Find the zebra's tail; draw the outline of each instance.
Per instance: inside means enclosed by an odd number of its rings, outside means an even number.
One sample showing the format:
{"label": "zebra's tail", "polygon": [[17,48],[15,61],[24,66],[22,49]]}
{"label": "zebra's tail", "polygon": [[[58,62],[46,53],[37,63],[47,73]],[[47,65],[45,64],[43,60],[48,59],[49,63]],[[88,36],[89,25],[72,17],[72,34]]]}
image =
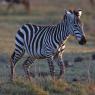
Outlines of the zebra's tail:
{"label": "zebra's tail", "polygon": [[25,52],[24,47],[24,36],[23,32],[19,30],[16,35],[15,40],[15,49],[12,55],[11,56],[10,61],[11,75],[11,80],[14,80],[15,74],[15,68],[14,68],[17,62],[17,60],[18,62],[20,58],[21,59]]}
{"label": "zebra's tail", "polygon": [[11,57],[12,60],[15,65],[17,61],[23,56],[25,52],[24,43],[24,36],[23,32],[19,29],[16,35],[15,40],[15,49]]}

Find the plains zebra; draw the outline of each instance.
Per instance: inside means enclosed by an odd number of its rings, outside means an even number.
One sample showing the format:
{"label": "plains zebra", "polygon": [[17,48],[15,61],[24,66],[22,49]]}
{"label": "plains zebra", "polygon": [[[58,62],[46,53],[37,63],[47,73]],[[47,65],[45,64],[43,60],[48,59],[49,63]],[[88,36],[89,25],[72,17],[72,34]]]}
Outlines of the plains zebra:
{"label": "plains zebra", "polygon": [[53,61],[56,60],[58,60],[55,62],[57,62],[60,68],[60,76],[62,76],[64,71],[64,66],[62,58],[62,54],[64,50],[65,46],[65,42],[69,35],[74,35],[78,41],[80,45],[84,45],[86,42],[85,34],[84,34],[82,25],[80,20],[81,12],[82,12],[81,10],[73,11],[66,11],[65,9],[65,12],[63,20],[59,23],[55,25],[43,26],[30,24],[26,24],[21,27],[18,31],[16,35],[15,42],[15,49],[11,57],[11,78],[14,79],[15,69],[16,68],[14,68],[18,60],[24,55],[24,54],[26,50],[29,56],[25,62],[24,61],[23,65],[25,72],[29,79],[30,79],[29,66],[35,61],[33,60],[43,58],[47,59],[48,63],[49,63],[51,76],[54,77],[54,70]]}

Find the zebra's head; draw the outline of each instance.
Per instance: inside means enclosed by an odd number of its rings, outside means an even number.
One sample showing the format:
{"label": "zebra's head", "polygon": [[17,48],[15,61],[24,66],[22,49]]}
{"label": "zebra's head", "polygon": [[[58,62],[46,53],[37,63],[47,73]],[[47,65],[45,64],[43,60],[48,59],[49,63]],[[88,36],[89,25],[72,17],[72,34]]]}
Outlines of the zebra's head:
{"label": "zebra's head", "polygon": [[85,35],[83,30],[83,26],[80,20],[81,14],[82,14],[82,10],[78,10],[70,11],[72,10],[69,11],[65,10],[65,14],[64,19],[66,22],[68,26],[68,30],[69,34],[74,35],[78,41],[80,45],[82,45],[86,44],[86,40]]}

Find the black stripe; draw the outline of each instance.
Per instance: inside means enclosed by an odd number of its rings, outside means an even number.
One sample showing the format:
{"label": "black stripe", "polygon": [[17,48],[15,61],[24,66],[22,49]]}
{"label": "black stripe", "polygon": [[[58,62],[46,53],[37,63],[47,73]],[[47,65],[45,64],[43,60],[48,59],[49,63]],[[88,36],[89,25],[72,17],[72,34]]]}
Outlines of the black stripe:
{"label": "black stripe", "polygon": [[15,52],[14,52],[11,57],[12,59],[13,60],[14,60]]}
{"label": "black stripe", "polygon": [[80,34],[81,36],[80,32],[76,32],[75,30],[75,34]]}
{"label": "black stripe", "polygon": [[32,27],[34,27],[30,24],[26,24],[28,27],[30,31],[30,40],[28,48],[29,46],[29,52],[31,52],[30,49],[31,51],[30,45],[31,47],[31,42],[33,38],[33,32],[34,32]]}
{"label": "black stripe", "polygon": [[43,36],[45,32],[45,29],[48,27],[46,27],[39,33],[41,34],[37,37],[36,44],[36,52],[37,50],[39,47],[38,48],[38,43],[42,43],[40,42],[39,41],[40,38],[42,34]]}
{"label": "black stripe", "polygon": [[21,36],[24,40],[24,35],[19,29],[17,33],[18,33],[19,36],[20,34],[20,38]]}
{"label": "black stripe", "polygon": [[32,44],[32,52],[34,55],[34,49],[35,51],[34,46],[34,45],[38,43],[37,42],[35,43],[36,38],[37,40],[37,35],[39,34],[41,30],[37,33],[36,34],[33,39]]}
{"label": "black stripe", "polygon": [[24,45],[23,42],[21,42],[17,37],[15,38],[17,42],[23,46]]}
{"label": "black stripe", "polygon": [[14,50],[18,53],[21,54],[21,52],[17,49]]}
{"label": "black stripe", "polygon": [[47,47],[51,47],[52,46],[51,39],[52,31],[52,27],[49,27],[47,36],[49,37],[47,37],[48,41],[49,42]]}
{"label": "black stripe", "polygon": [[55,41],[54,37],[53,36],[55,28],[54,26],[52,29],[52,31],[51,40],[54,48],[57,48],[54,41]]}
{"label": "black stripe", "polygon": [[54,32],[54,39],[57,44],[59,44],[59,41],[57,39],[57,34],[58,36],[57,32],[57,28]]}
{"label": "black stripe", "polygon": [[60,26],[58,24],[57,29],[57,33],[58,31],[57,38],[60,43],[60,37],[59,39],[60,35]]}
{"label": "black stripe", "polygon": [[35,34],[38,30],[38,29],[36,25],[33,25],[33,26],[35,30]]}
{"label": "black stripe", "polygon": [[22,28],[25,32],[26,36],[26,39],[25,39],[27,43],[28,46],[28,32],[29,32],[27,28],[23,25]]}
{"label": "black stripe", "polygon": [[40,44],[40,53],[43,57],[43,54],[41,52],[42,47],[43,43],[44,42],[42,41],[46,39],[44,38],[46,33],[44,33],[41,39]]}
{"label": "black stripe", "polygon": [[16,47],[20,49],[19,50],[23,51],[23,49],[19,46],[16,44]]}
{"label": "black stripe", "polygon": [[21,54],[17,54],[17,52],[15,56],[17,57],[21,57]]}

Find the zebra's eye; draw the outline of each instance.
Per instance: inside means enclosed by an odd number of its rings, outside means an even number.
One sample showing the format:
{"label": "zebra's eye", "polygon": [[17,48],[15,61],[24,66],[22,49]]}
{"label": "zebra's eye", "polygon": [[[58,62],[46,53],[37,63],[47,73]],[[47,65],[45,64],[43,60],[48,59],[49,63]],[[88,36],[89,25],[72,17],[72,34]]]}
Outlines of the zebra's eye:
{"label": "zebra's eye", "polygon": [[76,24],[73,26],[78,27]]}

